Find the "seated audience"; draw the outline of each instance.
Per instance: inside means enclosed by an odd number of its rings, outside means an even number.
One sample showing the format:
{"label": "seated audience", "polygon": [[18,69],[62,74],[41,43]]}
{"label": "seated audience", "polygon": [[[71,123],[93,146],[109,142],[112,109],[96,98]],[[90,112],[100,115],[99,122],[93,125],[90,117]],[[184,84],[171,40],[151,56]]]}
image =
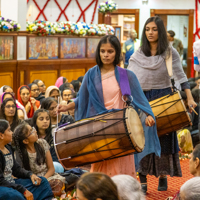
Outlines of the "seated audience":
{"label": "seated audience", "polygon": [[1,100],[0,105],[1,103],[5,98],[3,95],[5,94],[3,93],[9,93],[13,96],[12,97],[15,101],[17,105],[17,107],[21,108],[24,112],[25,114],[24,118],[27,119],[28,118],[24,107],[19,101],[15,99],[15,93],[14,93],[12,88],[10,86],[4,85],[0,90],[0,95],[1,97],[0,102]]}
{"label": "seated audience", "polygon": [[74,88],[72,84],[67,82],[67,83],[62,84],[59,88],[59,89],[61,92],[66,88],[71,88],[71,89],[74,94]]}
{"label": "seated audience", "polygon": [[[15,160],[13,150],[11,146],[8,144],[12,142],[12,135],[13,133],[10,128],[9,123],[5,120],[0,120],[0,199],[5,200],[12,200],[10,199],[18,200],[22,200],[27,199],[31,200],[52,199],[53,195],[49,184],[47,180],[42,177],[38,177],[33,173],[22,168],[20,166]],[[12,178],[16,176],[16,179]]]}
{"label": "seated audience", "polygon": [[52,134],[51,122],[51,118],[48,111],[43,109],[38,109],[34,114],[32,120],[32,126],[35,127],[36,130],[38,135],[38,138],[41,138],[46,140],[50,147],[50,152],[52,157],[55,170],[55,172],[59,173],[63,173],[64,171],[64,169],[60,163],[59,163],[56,152],[55,151],[53,139]]}
{"label": "seated audience", "polygon": [[134,178],[128,175],[116,175],[111,178],[113,181],[117,186],[118,191],[119,195],[119,199],[122,200],[144,200],[146,199],[142,191],[141,190],[141,186],[139,182]]}
{"label": "seated audience", "polygon": [[49,86],[46,91],[45,94],[45,98],[51,97],[57,100],[58,102],[58,96],[59,98],[60,103],[62,101],[60,92],[58,88],[59,87],[53,86]]}
{"label": "seated audience", "polygon": [[101,173],[86,173],[84,174],[83,174],[77,183],[76,198],[79,200],[91,200],[89,199],[98,200],[119,200],[117,187],[110,177],[105,174]]}
{"label": "seated audience", "polygon": [[30,90],[28,86],[25,85],[21,86],[18,90],[18,100],[25,108],[28,118],[32,118],[32,117],[34,113],[40,106],[40,102],[33,98],[30,94]]}
{"label": "seated audience", "polygon": [[[44,109],[49,111],[49,116],[50,114],[51,120],[52,128],[55,128],[57,124],[57,116],[56,109],[58,104],[57,100],[51,97],[46,98],[42,103],[41,108],[42,109]],[[65,124],[69,122],[69,123],[73,123],[74,121],[73,117],[69,115],[59,114],[58,115],[58,126]],[[54,133],[54,131],[51,132]]]}
{"label": "seated audience", "polygon": [[192,95],[194,99],[194,100],[197,104],[197,106],[195,108],[196,113],[198,113],[198,115],[193,112],[192,113],[192,120],[193,118],[192,123],[192,128],[191,132],[194,131],[198,130],[199,116],[199,96],[200,92],[199,94],[199,89],[193,89],[192,91]]}
{"label": "seated audience", "polygon": [[54,180],[58,180],[56,182],[60,185],[61,188],[59,190],[61,193],[63,185],[64,184],[59,184],[60,183],[58,182],[64,183],[65,179],[65,178],[56,173],[54,167],[51,155],[49,150],[49,146],[45,139],[41,139],[43,138],[38,139],[37,130],[33,127],[24,122],[16,128],[13,134],[13,139],[16,149],[15,151],[16,155],[16,159],[21,166],[25,169],[31,171],[38,176],[40,176],[44,177],[49,181],[50,185],[54,183]]}
{"label": "seated audience", "polygon": [[191,157],[189,161],[189,170],[191,174],[195,176],[199,176],[200,178],[200,144],[197,144],[194,149],[191,155]]}
{"label": "seated audience", "polygon": [[199,89],[200,83],[200,77],[196,77],[195,80],[196,85],[197,84],[195,88],[195,89]]}
{"label": "seated audience", "polygon": [[38,85],[40,92],[43,96],[45,95],[46,87],[43,81],[38,79],[35,80],[31,83],[34,83]]}
{"label": "seated audience", "polygon": [[38,86],[38,85],[34,83],[32,83],[28,85],[29,88],[31,92],[31,97],[35,98],[36,100],[40,101],[40,105],[42,101],[45,97],[42,95],[42,92],[41,94]]}
{"label": "seated audience", "polygon": [[199,200],[200,198],[200,189],[199,191],[200,185],[200,177],[195,177],[187,181],[181,186],[180,190],[179,199],[184,200]]}
{"label": "seated audience", "polygon": [[9,122],[10,128],[11,126],[11,131],[15,131],[14,130],[21,121],[21,120],[18,119],[18,116],[16,103],[14,99],[12,98],[6,98],[1,105],[1,117]]}
{"label": "seated audience", "polygon": [[56,82],[55,85],[55,86],[59,88],[61,85],[69,81],[64,77],[59,77]]}

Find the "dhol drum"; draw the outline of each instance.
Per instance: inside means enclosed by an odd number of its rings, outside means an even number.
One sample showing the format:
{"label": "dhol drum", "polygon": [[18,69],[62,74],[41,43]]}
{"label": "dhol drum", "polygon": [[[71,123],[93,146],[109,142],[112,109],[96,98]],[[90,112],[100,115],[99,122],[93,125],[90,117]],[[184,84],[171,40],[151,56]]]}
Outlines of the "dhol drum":
{"label": "dhol drum", "polygon": [[54,143],[56,151],[58,158],[61,163],[65,168],[69,168],[102,161],[112,159],[123,156],[131,154],[135,152],[142,152],[144,148],[145,143],[145,139],[142,124],[138,115],[136,111],[131,107],[127,107],[127,108],[95,116],[95,117],[85,119],[58,129],[55,133],[54,139]]}
{"label": "dhol drum", "polygon": [[189,115],[186,110],[186,108],[182,100],[180,93],[178,91],[149,102],[151,106],[153,112],[156,118],[157,128],[157,132],[159,137],[168,133],[176,131],[182,128],[187,126],[192,125]]}

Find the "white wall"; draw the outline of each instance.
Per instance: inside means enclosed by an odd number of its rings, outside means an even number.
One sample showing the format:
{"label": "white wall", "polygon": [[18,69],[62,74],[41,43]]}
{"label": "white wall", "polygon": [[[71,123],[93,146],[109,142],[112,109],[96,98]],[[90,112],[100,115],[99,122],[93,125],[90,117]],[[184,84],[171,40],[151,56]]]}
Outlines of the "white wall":
{"label": "white wall", "polygon": [[[55,22],[57,19],[61,11],[59,9],[57,5],[54,0],[50,0],[50,1],[44,11],[45,14],[48,20],[48,21]],[[69,4],[69,6],[66,10],[66,14],[70,21],[76,22],[78,19],[81,13],[81,12],[75,0],[71,0],[73,1]],[[28,4],[27,16],[27,20],[31,21],[35,20],[37,16],[39,13],[39,11],[32,0],[30,0]],[[91,23],[93,12],[94,11],[95,3],[91,4],[93,5],[85,12],[86,23]],[[83,11],[91,2],[91,0],[79,0],[80,5]],[[57,1],[62,9],[65,7],[68,1],[69,0],[57,0]],[[43,7],[46,2],[46,0],[37,0],[37,2],[40,8],[44,8]],[[94,23],[98,23],[98,11],[96,8],[96,14],[94,19]],[[66,21],[66,20],[63,14],[62,15],[59,21]],[[44,17],[42,15],[38,18],[44,21]],[[84,21],[82,17],[80,21]]]}
{"label": "white wall", "polygon": [[[148,0],[148,3],[143,3],[142,0],[115,0],[115,1],[118,5],[119,8],[132,9],[140,9],[140,16],[139,37],[140,37],[142,32],[143,26],[145,22],[150,16],[150,9],[195,9],[195,0]],[[60,13],[60,11],[56,4],[53,0],[51,0],[45,10],[45,16],[46,14],[48,20],[53,22],[57,19]],[[72,0],[71,4],[70,5],[66,11],[66,13],[70,21],[74,21],[76,22],[80,14],[80,11],[77,4],[75,0]],[[28,3],[27,18],[27,20],[34,21],[37,16],[39,12],[37,8],[32,0]],[[86,12],[86,22],[89,23],[91,22],[92,16],[94,9],[94,5],[96,4],[93,4]],[[84,9],[89,5],[92,0],[79,0],[82,9]],[[68,1],[64,0],[57,0],[61,7],[63,9]],[[39,7],[43,7],[46,1],[47,0],[37,0]],[[94,19],[94,23],[98,23],[98,9],[97,11]],[[65,19],[63,15],[62,15],[60,19],[60,21],[65,21]],[[41,15],[39,19],[45,19]],[[99,0],[98,4],[101,2],[104,0]],[[84,20],[82,19],[82,17],[80,21]],[[9,1],[11,0],[7,0],[5,1]]]}

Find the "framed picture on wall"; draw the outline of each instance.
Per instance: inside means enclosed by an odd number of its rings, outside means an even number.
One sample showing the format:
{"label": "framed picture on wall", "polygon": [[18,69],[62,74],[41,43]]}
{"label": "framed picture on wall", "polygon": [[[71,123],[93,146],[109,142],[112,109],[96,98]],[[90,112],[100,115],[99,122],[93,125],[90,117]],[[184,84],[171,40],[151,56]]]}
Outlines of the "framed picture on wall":
{"label": "framed picture on wall", "polygon": [[121,43],[121,26],[113,26],[115,29],[115,35],[119,40]]}
{"label": "framed picture on wall", "polygon": [[29,50],[28,57],[30,59],[58,59],[58,38],[56,37],[29,37],[29,47],[28,52]]}
{"label": "framed picture on wall", "polygon": [[84,38],[61,38],[60,51],[60,58],[70,59],[71,58],[85,58],[86,54],[86,39]]}
{"label": "framed picture on wall", "polygon": [[10,60],[14,59],[14,37],[12,36],[0,36],[0,60]]}
{"label": "framed picture on wall", "polygon": [[88,38],[87,51],[87,57],[90,58],[95,58],[96,49],[98,44],[100,40],[100,38]]}

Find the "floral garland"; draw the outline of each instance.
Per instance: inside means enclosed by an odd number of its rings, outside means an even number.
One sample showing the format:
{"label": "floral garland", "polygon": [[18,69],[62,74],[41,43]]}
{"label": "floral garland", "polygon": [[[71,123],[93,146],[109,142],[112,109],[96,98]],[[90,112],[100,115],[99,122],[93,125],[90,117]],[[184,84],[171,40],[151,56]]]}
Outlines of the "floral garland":
{"label": "floral garland", "polygon": [[18,23],[14,21],[9,19],[5,19],[4,17],[0,17],[0,31],[8,32],[15,31],[19,31],[21,27],[19,23],[18,25]]}
{"label": "floral garland", "polygon": [[112,0],[108,0],[108,1],[100,3],[98,11],[102,13],[111,12],[117,9],[117,4]]}
{"label": "floral garland", "polygon": [[44,36],[62,33],[63,34],[71,35],[86,36],[86,35],[93,36],[113,35],[114,35],[114,29],[112,26],[104,24],[97,24],[99,25],[91,24],[87,24],[83,22],[80,22],[76,23],[68,21],[64,22],[53,22],[37,20],[33,22],[31,22],[27,21],[26,26],[27,31],[28,31],[31,33],[36,33],[41,36]]}

